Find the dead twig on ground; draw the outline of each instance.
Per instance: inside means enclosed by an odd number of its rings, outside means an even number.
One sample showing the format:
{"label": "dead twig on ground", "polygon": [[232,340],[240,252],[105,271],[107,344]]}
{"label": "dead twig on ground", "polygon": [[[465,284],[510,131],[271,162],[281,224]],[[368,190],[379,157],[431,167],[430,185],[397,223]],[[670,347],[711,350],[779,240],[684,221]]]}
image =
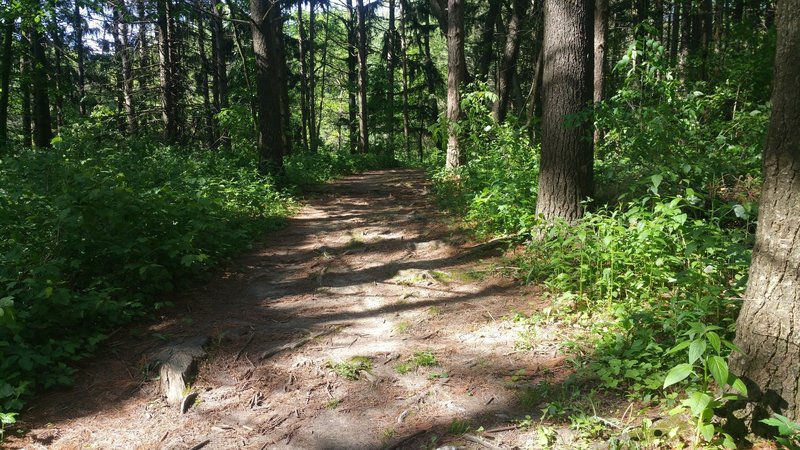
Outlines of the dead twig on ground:
{"label": "dead twig on ground", "polygon": [[503,447],[497,446],[477,436],[469,434],[463,434],[462,437],[466,440],[476,443],[484,447],[488,448],[492,450],[507,450]]}
{"label": "dead twig on ground", "polygon": [[331,334],[341,329],[343,327],[336,327],[331,329],[312,334],[291,342],[267,351],[261,354],[258,359],[262,361],[286,350],[294,350],[311,341],[320,337]]}
{"label": "dead twig on ground", "polygon": [[246,342],[239,350],[236,355],[234,359],[234,361],[238,361],[241,356],[243,352],[249,345],[253,340],[255,335],[255,333],[251,333],[251,334]]}

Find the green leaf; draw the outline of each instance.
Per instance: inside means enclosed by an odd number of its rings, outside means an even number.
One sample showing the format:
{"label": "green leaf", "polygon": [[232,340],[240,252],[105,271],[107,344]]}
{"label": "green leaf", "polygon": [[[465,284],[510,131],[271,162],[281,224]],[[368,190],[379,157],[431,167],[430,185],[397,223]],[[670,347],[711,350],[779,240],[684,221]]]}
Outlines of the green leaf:
{"label": "green leaf", "polygon": [[667,388],[669,386],[679,382],[683,380],[689,376],[692,372],[693,366],[690,364],[683,363],[685,364],[680,364],[672,368],[667,374],[664,381],[663,388]]}
{"label": "green leaf", "polygon": [[732,384],[733,389],[737,390],[739,392],[744,396],[748,396],[747,389],[746,385],[744,383],[740,378],[736,378]]}
{"label": "green leaf", "polygon": [[715,432],[713,424],[706,424],[700,427],[700,432],[704,439],[708,442],[712,440],[714,436]]}
{"label": "green leaf", "polygon": [[720,387],[725,386],[727,383],[729,373],[729,369],[727,363],[722,357],[718,356],[710,356],[707,360],[707,366],[717,383]]}
{"label": "green leaf", "polygon": [[712,400],[711,396],[703,392],[693,392],[688,399],[684,400],[682,403],[690,408],[692,413],[694,417],[700,416]]}
{"label": "green leaf", "polygon": [[710,331],[706,333],[706,337],[709,342],[716,353],[720,353],[721,349],[721,340],[718,334],[714,331]]}
{"label": "green leaf", "polygon": [[691,343],[691,341],[683,341],[673,347],[666,352],[665,355],[673,354],[674,353],[684,349],[688,347]]}
{"label": "green leaf", "polygon": [[689,347],[689,364],[692,364],[700,358],[704,353],[707,346],[706,342],[703,340],[697,339],[692,341]]}

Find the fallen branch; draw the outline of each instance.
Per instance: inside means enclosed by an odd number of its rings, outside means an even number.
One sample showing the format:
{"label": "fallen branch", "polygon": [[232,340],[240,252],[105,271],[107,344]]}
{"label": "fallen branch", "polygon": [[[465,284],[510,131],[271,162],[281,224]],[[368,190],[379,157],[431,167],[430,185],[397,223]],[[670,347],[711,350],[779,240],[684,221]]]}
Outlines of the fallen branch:
{"label": "fallen branch", "polygon": [[255,333],[251,333],[251,334],[247,341],[240,349],[237,353],[234,359],[234,361],[238,361],[241,356],[243,352],[249,345],[253,340],[255,335]]}
{"label": "fallen branch", "polygon": [[507,450],[502,447],[497,446],[479,437],[469,434],[463,434],[462,437],[467,440],[476,443],[492,450]]}

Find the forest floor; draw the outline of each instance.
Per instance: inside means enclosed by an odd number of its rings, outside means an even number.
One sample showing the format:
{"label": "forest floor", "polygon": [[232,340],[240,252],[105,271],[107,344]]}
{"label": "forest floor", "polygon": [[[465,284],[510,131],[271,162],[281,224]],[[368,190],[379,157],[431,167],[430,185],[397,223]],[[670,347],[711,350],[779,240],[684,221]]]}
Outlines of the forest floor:
{"label": "forest floor", "polygon": [[[504,260],[496,247],[474,243],[434,207],[423,173],[412,170],[388,170],[347,177],[315,189],[284,227],[267,235],[254,251],[233,261],[202,284],[168,296],[175,306],[163,312],[159,319],[118,330],[92,358],[80,364],[75,387],[42,393],[19,418],[24,433],[9,432],[8,448],[115,449],[299,449],[538,448],[537,442],[559,448],[578,446],[579,435],[566,424],[557,425],[551,435],[542,434],[538,418],[548,398],[533,398],[531,387],[544,382],[556,387],[573,371],[560,346],[570,330],[542,327],[523,349],[519,345],[524,326],[513,319],[515,312],[529,314],[548,306],[535,287],[524,286],[500,274]],[[193,407],[183,414],[178,406],[169,406],[159,393],[158,373],[148,369],[149,356],[176,337],[208,337],[207,355],[191,388],[198,395]],[[599,399],[594,414],[622,415],[630,403],[618,399]]]}

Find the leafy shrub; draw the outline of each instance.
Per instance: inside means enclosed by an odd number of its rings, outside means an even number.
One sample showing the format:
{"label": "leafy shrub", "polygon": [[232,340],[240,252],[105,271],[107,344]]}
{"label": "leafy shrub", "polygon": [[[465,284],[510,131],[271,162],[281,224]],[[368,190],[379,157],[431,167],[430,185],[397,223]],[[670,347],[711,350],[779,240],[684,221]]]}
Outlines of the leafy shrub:
{"label": "leafy shrub", "polygon": [[251,237],[277,224],[291,209],[291,201],[273,188],[271,180],[256,173],[254,161],[234,155],[192,153],[184,149],[125,143],[110,138],[101,142],[88,137],[83,142],[58,141],[53,151],[23,150],[0,161],[0,231],[0,349],[0,410],[19,411],[24,397],[35,389],[71,382],[70,363],[89,353],[103,340],[105,331],[162,305],[154,302],[154,294],[172,289],[233,253],[248,247]]}

